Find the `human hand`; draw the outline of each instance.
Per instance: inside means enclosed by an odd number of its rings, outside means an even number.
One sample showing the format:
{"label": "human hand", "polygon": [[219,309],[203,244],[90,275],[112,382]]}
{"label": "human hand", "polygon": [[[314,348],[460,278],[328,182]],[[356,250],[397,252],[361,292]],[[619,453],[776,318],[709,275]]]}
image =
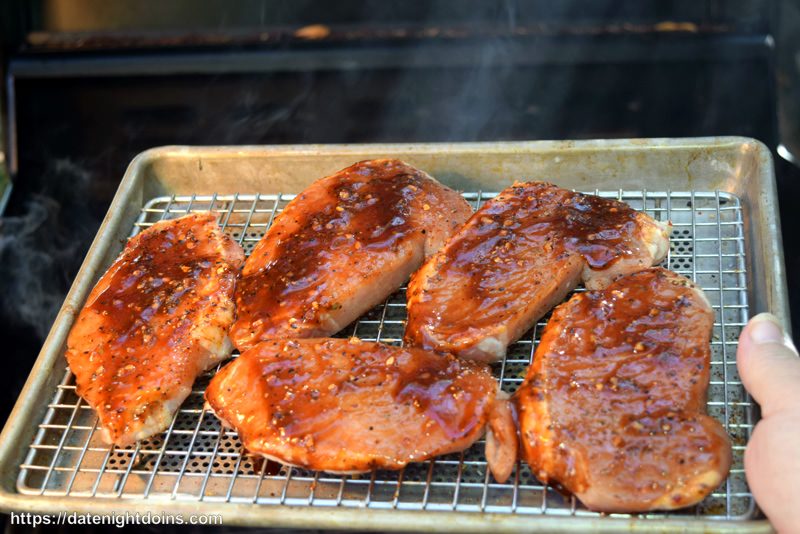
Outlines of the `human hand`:
{"label": "human hand", "polygon": [[776,317],[769,314],[759,314],[750,321],[741,334],[737,354],[737,366],[744,386],[761,407],[762,418],[756,425],[745,452],[744,462],[746,478],[758,504],[779,532],[800,532],[800,359],[791,340],[783,331]]}

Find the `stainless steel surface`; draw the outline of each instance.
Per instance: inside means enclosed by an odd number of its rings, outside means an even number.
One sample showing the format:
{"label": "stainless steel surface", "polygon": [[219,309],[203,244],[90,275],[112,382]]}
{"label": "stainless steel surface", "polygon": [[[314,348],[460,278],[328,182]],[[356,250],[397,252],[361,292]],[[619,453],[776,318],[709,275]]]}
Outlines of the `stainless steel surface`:
{"label": "stainless steel surface", "polygon": [[[73,376],[67,372],[56,393],[20,473],[16,489],[25,494],[158,498],[163,497],[206,501],[434,510],[487,511],[502,513],[571,515],[588,513],[579,504],[538,483],[526,465],[520,465],[509,483],[497,484],[487,472],[482,440],[463,454],[452,455],[396,472],[378,471],[371,476],[343,477],[285,468],[271,475],[241,456],[235,433],[222,434],[217,418],[203,410],[202,396],[208,379],[201,379],[166,433],[123,449],[104,446],[100,440],[95,414],[74,393]],[[660,220],[672,220],[675,232],[666,266],[699,282],[714,305],[717,318],[714,335],[709,412],[724,423],[734,442],[734,468],[728,482],[698,507],[681,513],[725,519],[749,518],[754,502],[743,478],[742,453],[751,429],[751,404],[738,379],[732,356],[738,334],[747,317],[741,206],[737,198],[725,193],[601,192],[602,196],[618,197]],[[244,195],[208,197],[160,197],[148,202],[131,235],[158,220],[180,216],[192,211],[217,210],[224,229],[250,252],[274,216],[294,195]],[[402,289],[341,334],[400,345],[405,316],[405,296]],[[508,358],[494,370],[504,389],[511,394],[522,380],[545,322],[511,347]],[[495,194],[466,193],[475,208]]]}
{"label": "stainless steel surface", "polygon": [[[771,264],[781,261],[775,214],[761,208],[775,202],[770,163],[761,146],[744,139],[688,140],[691,150],[652,141],[619,142],[620,151],[610,142],[490,145],[422,146],[439,162],[425,165],[415,147],[341,147],[280,150],[268,172],[244,151],[224,173],[224,163],[198,149],[179,150],[181,155],[197,151],[181,168],[168,150],[149,156],[149,169],[134,163],[81,272],[21,400],[0,438],[3,484],[0,502],[4,509],[53,510],[65,508],[107,513],[127,509],[167,510],[173,513],[222,513],[227,523],[347,526],[366,528],[509,529],[528,527],[613,530],[623,528],[717,530],[769,528],[765,522],[749,521],[756,509],[743,474],[742,455],[754,421],[753,407],[738,379],[735,364],[736,339],[750,311],[785,309],[785,288]],[[208,377],[201,380],[166,433],[126,449],[109,449],[97,440],[94,413],[75,396],[72,379],[63,362],[63,339],[88,290],[122,246],[113,236],[125,236],[165,216],[175,217],[190,210],[218,210],[222,225],[250,251],[275,214],[306,181],[369,155],[399,155],[453,185],[480,180],[495,192],[515,179],[544,178],[581,190],[583,169],[569,160],[595,165],[597,186],[619,183],[626,187],[598,193],[619,198],[675,226],[667,265],[698,282],[705,290],[716,311],[708,410],[725,425],[734,442],[734,465],[727,482],[698,507],[672,514],[653,513],[633,519],[619,514],[601,518],[537,482],[523,463],[507,484],[496,484],[486,470],[481,443],[460,454],[409,467],[400,472],[378,472],[363,477],[343,477],[254,464],[240,455],[235,433],[221,434],[217,420],[202,409],[202,391]],[[405,310],[401,291],[359,320],[346,334],[399,344]],[[522,380],[542,323],[511,349],[505,362],[496,366],[496,375],[508,392]],[[475,165],[474,160],[496,152],[499,164],[511,161],[518,169]],[[565,165],[558,177],[541,171],[548,161]],[[658,158],[658,151],[686,165],[671,168]],[[725,162],[725,146],[739,156],[738,166]],[[191,180],[192,170],[199,175],[211,171],[216,180]],[[468,193],[475,206],[492,194]],[[711,164],[697,168],[697,161],[716,152]],[[637,181],[648,184],[652,190],[628,187]],[[291,183],[291,193],[277,194]],[[767,194],[754,197],[752,188]],[[207,188],[216,184],[218,195]]]}

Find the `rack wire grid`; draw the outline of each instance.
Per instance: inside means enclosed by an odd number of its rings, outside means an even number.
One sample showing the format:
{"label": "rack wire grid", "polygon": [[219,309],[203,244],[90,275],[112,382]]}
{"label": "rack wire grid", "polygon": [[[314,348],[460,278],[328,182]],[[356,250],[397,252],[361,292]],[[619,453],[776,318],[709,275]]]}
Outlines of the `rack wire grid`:
{"label": "rack wire grid", "polygon": [[[95,414],[76,394],[73,375],[67,370],[38,429],[18,476],[17,489],[21,494],[129,499],[163,499],[319,507],[360,507],[389,509],[592,516],[579,502],[538,481],[524,462],[518,463],[508,483],[497,483],[486,468],[483,439],[462,453],[443,456],[396,471],[378,471],[363,475],[332,475],[255,460],[243,454],[235,432],[221,429],[219,421],[204,408],[203,391],[216,369],[201,376],[166,431],[127,448],[109,447],[100,440]],[[663,265],[694,280],[705,291],[715,310],[708,412],[724,425],[733,443],[733,462],[729,478],[698,506],[671,513],[649,513],[637,517],[699,516],[724,520],[751,518],[756,506],[744,476],[743,454],[753,426],[753,406],[740,381],[735,364],[736,341],[748,317],[742,208],[738,197],[722,192],[619,191],[593,191],[600,196],[619,199],[659,220],[673,222],[670,252]],[[224,229],[249,252],[293,195],[245,194],[225,195],[156,197],[146,204],[132,230],[131,236],[158,221],[196,211],[215,210]],[[340,334],[400,345],[406,315],[403,287]],[[513,392],[524,379],[546,317],[508,350],[507,358],[492,368],[504,391]],[[463,195],[476,208],[497,193],[474,192]]]}

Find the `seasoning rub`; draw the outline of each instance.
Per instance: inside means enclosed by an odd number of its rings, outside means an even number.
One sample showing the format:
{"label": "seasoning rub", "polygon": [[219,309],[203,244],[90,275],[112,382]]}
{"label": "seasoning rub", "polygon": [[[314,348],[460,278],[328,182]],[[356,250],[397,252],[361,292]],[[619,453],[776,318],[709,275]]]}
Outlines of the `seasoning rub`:
{"label": "seasoning rub", "polygon": [[558,484],[575,495],[591,510],[610,512],[636,512],[687,507],[702,500],[726,478],[731,462],[731,445],[723,426],[705,413],[710,367],[710,341],[715,316],[702,291],[687,279],[660,267],[619,278],[605,290],[578,293],[555,310],[545,329],[526,378],[516,394],[524,456],[539,480]]}
{"label": "seasoning rub", "polygon": [[256,345],[217,373],[207,388],[206,399],[217,416],[228,425],[234,427],[246,451],[286,464],[335,473],[356,473],[379,469],[399,469],[411,462],[420,462],[436,456],[466,449],[481,436],[489,422],[491,435],[490,466],[498,481],[507,479],[516,461],[517,437],[508,402],[497,394],[497,384],[486,365],[415,349],[406,349],[358,339],[323,339],[269,340]]}
{"label": "seasoning rub", "polygon": [[398,160],[385,159],[360,162],[315,182],[290,202],[276,218],[245,264],[236,298],[238,319],[232,329],[231,337],[236,347],[243,352],[264,339],[284,337],[322,337],[334,334],[379,303],[401,286],[426,258],[438,250],[449,236],[468,218],[472,210],[460,194],[444,186],[423,172]]}
{"label": "seasoning rub", "polygon": [[591,289],[605,287],[615,276],[647,268],[661,261],[668,250],[669,225],[661,223],[621,202],[566,190],[544,182],[516,183],[482,206],[450,240],[413,275],[408,288],[408,318],[405,340],[408,344],[476,360],[493,361],[503,358],[507,348],[582,281]]}
{"label": "seasoning rub", "polygon": [[106,442],[124,446],[166,429],[178,407],[189,394],[195,378],[205,370],[228,357],[232,349],[227,333],[234,318],[233,296],[238,272],[244,260],[244,254],[240,246],[223,233],[212,213],[199,213],[157,223],[130,239],[121,254],[92,290],[68,337],[66,357],[76,380],[77,392],[98,414],[102,437]]}

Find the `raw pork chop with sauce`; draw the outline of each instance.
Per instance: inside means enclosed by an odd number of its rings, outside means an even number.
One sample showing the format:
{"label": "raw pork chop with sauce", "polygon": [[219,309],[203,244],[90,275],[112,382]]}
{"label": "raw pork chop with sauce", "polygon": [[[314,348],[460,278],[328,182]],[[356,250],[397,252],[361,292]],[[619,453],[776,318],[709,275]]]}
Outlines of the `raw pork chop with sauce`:
{"label": "raw pork chop with sauce", "polygon": [[577,193],[541,182],[515,184],[482,206],[450,240],[413,275],[408,288],[408,320],[405,335],[406,343],[471,359],[490,361],[502,359],[508,347],[582,281],[589,288],[603,288],[617,275],[642,270],[660,262],[668,249],[669,225],[661,223],[619,201]]}
{"label": "raw pork chop with sauce", "polygon": [[204,213],[156,223],[129,240],[124,250],[92,290],[68,337],[66,357],[76,380],[77,392],[97,413],[105,442],[125,446],[166,429],[179,406],[189,394],[195,378],[201,373],[229,356],[232,349],[227,333],[234,319],[233,295],[238,272],[244,260],[244,254],[240,246],[222,232],[213,214]]}
{"label": "raw pork chop with sauce", "polygon": [[233,343],[242,352],[262,340],[277,337],[323,337],[336,333],[399,288],[428,256],[436,252],[473,211],[460,194],[444,186],[423,172],[397,160],[386,159],[360,162],[314,183],[289,203],[277,217],[246,262],[236,297],[238,318],[231,332]]}
{"label": "raw pork chop with sauce", "polygon": [[701,290],[685,278],[659,267],[619,278],[605,290],[578,293],[555,310],[545,329],[528,375],[516,394],[524,455],[534,474],[544,482],[554,482],[576,495],[589,509],[607,512],[638,512],[680,508],[700,502],[726,478],[731,462],[730,442],[722,425],[705,413],[710,367],[710,339],[715,315]]}
{"label": "raw pork chop with sauce", "polygon": [[399,469],[411,462],[420,462],[435,456],[464,450],[480,437],[488,423],[487,456],[496,479],[503,481],[510,475],[517,457],[518,441],[509,401],[497,394],[497,383],[485,365],[416,349],[407,349],[352,339],[323,339],[267,340],[247,351],[215,375],[206,391],[206,399],[216,415],[227,425],[235,428],[246,450],[285,464],[334,473],[356,473],[379,469]]}

